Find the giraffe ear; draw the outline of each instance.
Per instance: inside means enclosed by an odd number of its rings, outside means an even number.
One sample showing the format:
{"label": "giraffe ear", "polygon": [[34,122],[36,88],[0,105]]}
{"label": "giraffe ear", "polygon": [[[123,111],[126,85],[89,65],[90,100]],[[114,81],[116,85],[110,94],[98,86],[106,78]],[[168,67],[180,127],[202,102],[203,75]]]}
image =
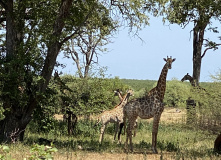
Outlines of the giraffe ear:
{"label": "giraffe ear", "polygon": [[165,58],[162,59],[165,61],[167,61],[167,59]]}
{"label": "giraffe ear", "polygon": [[173,62],[177,59],[175,58],[171,61]]}

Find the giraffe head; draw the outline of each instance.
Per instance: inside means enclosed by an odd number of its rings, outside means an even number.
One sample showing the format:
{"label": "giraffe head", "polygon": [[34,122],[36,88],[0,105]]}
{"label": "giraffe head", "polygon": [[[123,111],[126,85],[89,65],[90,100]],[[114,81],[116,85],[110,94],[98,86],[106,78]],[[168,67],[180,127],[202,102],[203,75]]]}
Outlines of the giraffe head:
{"label": "giraffe head", "polygon": [[118,89],[114,91],[115,95],[113,96],[118,96],[120,94],[121,96],[122,92],[119,90],[121,89]]}
{"label": "giraffe head", "polygon": [[165,58],[164,57],[164,61],[166,61],[166,65],[168,69],[171,69],[172,67],[172,62],[173,62],[177,59],[174,58],[173,60],[171,56],[170,59],[167,55],[167,59]]}
{"label": "giraffe head", "polygon": [[187,73],[181,80],[182,82],[186,80],[190,80],[192,77]]}
{"label": "giraffe head", "polygon": [[135,96],[132,94],[134,93],[132,89],[128,89],[130,90],[127,90],[127,95],[131,96]]}

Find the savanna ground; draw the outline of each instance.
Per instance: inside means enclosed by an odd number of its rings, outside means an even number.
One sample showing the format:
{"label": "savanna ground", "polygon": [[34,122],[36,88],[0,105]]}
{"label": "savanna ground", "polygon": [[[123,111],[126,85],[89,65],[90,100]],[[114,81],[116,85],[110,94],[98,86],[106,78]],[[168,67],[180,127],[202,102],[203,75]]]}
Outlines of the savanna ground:
{"label": "savanna ground", "polygon": [[[136,159],[141,160],[149,159],[154,160],[163,159],[167,160],[174,159],[221,159],[220,156],[213,152],[213,147],[217,134],[208,131],[207,129],[203,130],[193,125],[186,125],[186,111],[183,109],[177,110],[173,108],[166,108],[163,113],[161,118],[158,135],[158,143],[157,141],[158,154],[152,154],[151,147],[152,119],[148,120],[141,120],[139,119],[137,135],[133,139],[134,149],[134,153],[125,153],[124,148],[124,144],[116,144],[118,143],[113,141],[113,134],[114,126],[109,124],[109,126],[105,132],[104,141],[102,145],[98,144],[99,132],[99,126],[93,129],[94,122],[82,122],[80,126],[78,126],[78,132],[75,136],[69,137],[61,132],[57,132],[41,134],[34,134],[30,132],[26,133],[26,138],[23,144],[18,143],[10,145],[10,158],[13,158],[17,160],[22,160],[30,156],[30,146],[35,143],[47,145],[47,141],[43,142],[39,142],[39,138],[42,138],[53,141],[53,147],[57,148],[59,151],[53,154],[55,160],[105,160],[103,159],[112,160],[132,160]],[[124,143],[125,137],[123,134],[122,141]]]}

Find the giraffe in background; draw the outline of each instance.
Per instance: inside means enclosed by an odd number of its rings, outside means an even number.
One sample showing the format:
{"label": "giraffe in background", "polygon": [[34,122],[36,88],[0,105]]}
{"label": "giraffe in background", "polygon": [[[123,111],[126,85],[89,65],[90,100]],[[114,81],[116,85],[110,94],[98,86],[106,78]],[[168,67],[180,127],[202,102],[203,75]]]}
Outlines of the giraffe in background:
{"label": "giraffe in background", "polygon": [[194,87],[196,87],[196,84],[193,78],[194,77],[192,77],[187,73],[181,80],[182,82],[186,80],[189,80],[190,84]]}
{"label": "giraffe in background", "polygon": [[[116,123],[116,127],[115,131],[114,140],[116,139],[116,135],[118,131],[119,127],[119,125],[123,123],[123,108],[127,103],[129,99],[129,97],[133,95],[133,91],[129,89],[122,99],[122,101],[116,106],[112,110],[108,111],[104,111],[99,118],[97,124],[100,123],[102,123],[102,126],[100,132],[100,137],[99,142],[102,143],[104,135],[104,132],[106,127],[108,123]],[[120,138],[121,129],[118,135],[118,140],[119,144],[121,141],[121,136]]]}
{"label": "giraffe in background", "polygon": [[197,86],[195,81],[192,76],[188,75],[190,74],[188,72],[181,80],[182,82],[186,80],[190,80],[189,81],[191,85],[192,86],[197,89],[204,90],[205,91],[207,90],[201,87],[202,86]]}
{"label": "giraffe in background", "polygon": [[135,120],[139,117],[142,119],[146,119],[153,118],[152,139],[152,149],[153,153],[157,153],[156,145],[157,141],[157,136],[159,123],[161,115],[164,109],[163,99],[164,97],[166,86],[166,79],[168,71],[168,69],[171,69],[171,65],[176,60],[171,58],[173,57],[168,58],[167,56],[167,59],[163,58],[166,62],[162,70],[156,87],[151,90],[148,95],[149,96],[144,96],[143,98],[139,98],[131,101],[125,106],[123,110],[124,116],[124,121],[125,123],[127,118],[128,120],[127,133],[125,145],[125,148],[128,149],[128,138],[130,142],[130,150],[133,151],[132,140],[132,131],[134,127]]}

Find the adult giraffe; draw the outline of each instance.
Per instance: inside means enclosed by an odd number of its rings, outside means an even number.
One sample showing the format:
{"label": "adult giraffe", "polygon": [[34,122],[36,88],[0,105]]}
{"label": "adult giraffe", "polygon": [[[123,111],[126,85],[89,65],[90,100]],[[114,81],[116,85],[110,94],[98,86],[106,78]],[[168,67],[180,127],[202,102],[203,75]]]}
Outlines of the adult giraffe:
{"label": "adult giraffe", "polygon": [[156,87],[151,90],[147,96],[130,101],[124,108],[123,112],[124,114],[124,121],[125,123],[127,118],[128,120],[127,133],[125,145],[126,150],[128,147],[128,138],[130,142],[130,150],[133,151],[132,140],[132,131],[134,126],[135,120],[139,117],[142,119],[146,119],[153,118],[152,139],[152,149],[153,153],[157,153],[156,145],[157,141],[157,137],[159,122],[162,113],[164,109],[163,100],[165,92],[166,86],[166,79],[168,71],[168,69],[171,69],[172,63],[176,60],[171,58],[173,57],[168,58],[167,56],[167,59],[163,58],[166,62],[162,70]]}

